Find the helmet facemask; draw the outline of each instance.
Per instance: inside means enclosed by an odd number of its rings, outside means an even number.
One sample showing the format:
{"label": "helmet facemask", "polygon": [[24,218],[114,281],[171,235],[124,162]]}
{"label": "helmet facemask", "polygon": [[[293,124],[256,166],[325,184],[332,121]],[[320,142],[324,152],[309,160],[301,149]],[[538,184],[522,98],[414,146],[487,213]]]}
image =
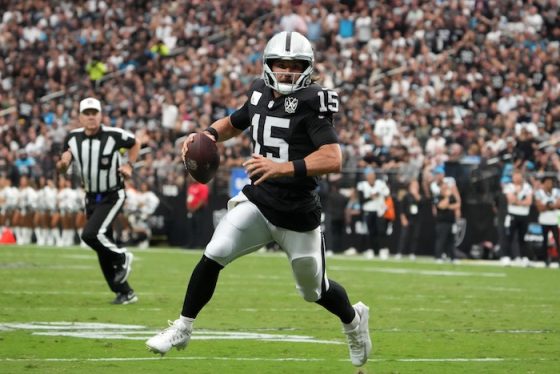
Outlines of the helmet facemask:
{"label": "helmet facemask", "polygon": [[[310,65],[308,61],[303,61],[307,64],[302,72],[273,72],[272,68],[273,62],[278,59],[269,59],[264,65],[264,78],[266,85],[284,95],[289,94],[306,87],[311,83],[311,74],[313,70],[312,66]],[[287,76],[291,76],[290,79],[278,79]]]}
{"label": "helmet facemask", "polygon": [[[266,85],[283,95],[287,95],[310,85],[314,61],[313,50],[309,41],[302,35],[296,32],[281,32],[273,37],[268,43],[263,54],[263,78]],[[304,63],[304,69],[301,73],[285,72],[272,72],[272,63],[277,60],[284,60],[299,61]],[[292,79],[279,81],[279,76],[285,76],[290,74]]]}

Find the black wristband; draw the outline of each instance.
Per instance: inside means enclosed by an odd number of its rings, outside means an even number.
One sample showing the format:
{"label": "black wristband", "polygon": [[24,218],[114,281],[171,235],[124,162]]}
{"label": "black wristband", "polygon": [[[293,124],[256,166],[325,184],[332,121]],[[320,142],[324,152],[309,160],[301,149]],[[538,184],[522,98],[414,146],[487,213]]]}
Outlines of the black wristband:
{"label": "black wristband", "polygon": [[217,143],[219,137],[216,129],[210,126],[203,131],[209,132],[207,133],[211,134],[214,138]]}
{"label": "black wristband", "polygon": [[305,160],[301,159],[299,160],[292,161],[294,168],[294,176],[297,177],[306,177],[307,175],[307,170]]}

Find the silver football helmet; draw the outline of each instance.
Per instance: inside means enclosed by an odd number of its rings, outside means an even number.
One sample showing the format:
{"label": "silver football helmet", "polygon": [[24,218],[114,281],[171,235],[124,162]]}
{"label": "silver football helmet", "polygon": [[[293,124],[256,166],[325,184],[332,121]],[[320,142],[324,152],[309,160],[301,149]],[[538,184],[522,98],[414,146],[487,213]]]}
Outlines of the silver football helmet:
{"label": "silver football helmet", "polygon": [[[284,95],[289,94],[306,87],[310,85],[312,72],[314,67],[314,55],[312,46],[308,39],[298,32],[289,32],[283,31],[273,36],[267,44],[264,50],[263,57],[263,78],[266,85]],[[280,73],[283,75],[288,74],[292,74],[292,78],[291,83],[279,82],[277,75],[272,70],[272,60],[298,60],[306,62],[306,67],[302,73]]]}

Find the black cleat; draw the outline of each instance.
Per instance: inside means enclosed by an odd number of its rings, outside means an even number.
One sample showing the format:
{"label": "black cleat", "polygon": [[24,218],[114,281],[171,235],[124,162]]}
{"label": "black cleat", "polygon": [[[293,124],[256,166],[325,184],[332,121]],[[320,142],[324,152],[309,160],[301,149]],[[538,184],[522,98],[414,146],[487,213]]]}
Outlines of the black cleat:
{"label": "black cleat", "polygon": [[115,299],[111,302],[112,304],[123,305],[135,303],[138,301],[138,297],[136,295],[133,291],[131,291],[127,293],[117,293],[117,295]]}
{"label": "black cleat", "polygon": [[131,271],[131,265],[134,257],[132,253],[130,252],[126,252],[124,253],[125,257],[124,262],[122,265],[117,265],[115,272],[114,280],[113,280],[115,284],[121,284],[127,281],[128,278]]}

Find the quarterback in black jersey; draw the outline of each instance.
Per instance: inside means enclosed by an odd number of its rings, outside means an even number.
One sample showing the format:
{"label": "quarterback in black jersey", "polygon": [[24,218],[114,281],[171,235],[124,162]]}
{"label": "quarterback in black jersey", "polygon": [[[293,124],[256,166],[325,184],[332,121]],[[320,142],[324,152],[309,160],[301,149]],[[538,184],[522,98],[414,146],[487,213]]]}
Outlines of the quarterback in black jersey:
{"label": "quarterback in black jersey", "polygon": [[[253,182],[242,190],[248,199],[258,206],[267,219],[277,226],[300,232],[312,230],[320,224],[320,206],[316,191],[319,175],[339,171],[341,158],[334,129],[332,116],[338,109],[338,98],[336,92],[323,89],[316,83],[287,95],[280,95],[265,84],[264,80],[260,79],[254,82],[248,95],[250,99],[230,117],[231,124],[235,129],[244,130],[249,127],[253,140],[255,156],[245,164]],[[307,157],[311,158],[305,160],[305,175],[296,176],[294,163]],[[315,150],[319,153],[310,156]]]}
{"label": "quarterback in black jersey", "polygon": [[[219,224],[200,261],[192,273],[179,318],[169,327],[145,342],[151,351],[164,354],[172,348],[184,348],[190,340],[194,319],[211,298],[221,269],[237,258],[255,251],[274,240],[288,256],[298,291],[306,301],[317,303],[340,318],[347,336],[352,364],[359,367],[366,363],[372,348],[368,325],[369,308],[361,302],[351,305],[344,287],[326,277],[324,245],[320,225],[321,208],[316,190],[319,176],[333,172],[339,172],[341,167],[341,153],[333,123],[333,114],[339,110],[338,94],[312,83],[314,56],[311,44],[304,36],[296,32],[280,32],[268,42],[263,54],[263,76],[252,84],[245,104],[230,116],[215,121],[204,133],[216,141],[225,141],[247,130],[252,138],[254,149],[252,157],[243,164],[251,180],[251,184],[244,187],[242,193],[228,201],[228,212]],[[192,133],[183,144],[183,158],[188,154],[188,148],[194,137]]]}

